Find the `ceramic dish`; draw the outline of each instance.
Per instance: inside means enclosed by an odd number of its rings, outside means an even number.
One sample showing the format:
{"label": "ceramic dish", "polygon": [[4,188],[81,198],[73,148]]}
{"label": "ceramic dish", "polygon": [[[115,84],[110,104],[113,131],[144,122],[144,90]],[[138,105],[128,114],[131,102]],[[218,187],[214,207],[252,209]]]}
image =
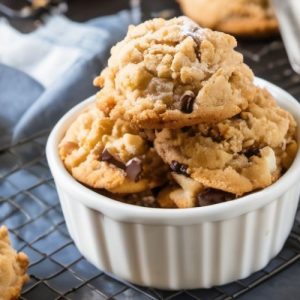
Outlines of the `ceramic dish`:
{"label": "ceramic dish", "polygon": [[[270,260],[279,253],[290,232],[297,208],[300,190],[299,180],[300,176],[300,153],[299,149],[293,165],[277,182],[267,188],[235,200],[205,207],[186,209],[169,209],[147,208],[122,203],[103,196],[87,188],[78,182],[66,171],[58,153],[58,145],[68,127],[84,107],[93,101],[93,96],[70,110],[56,125],[50,135],[46,151],[48,162],[56,184],[63,211],[70,234],[81,253],[92,263],[101,270],[111,273],[136,284],[165,289],[188,289],[214,286],[244,278],[267,265]],[[256,84],[267,88],[278,101],[279,105],[293,114],[300,129],[300,105],[292,96],[276,86],[261,79],[256,79]]]}

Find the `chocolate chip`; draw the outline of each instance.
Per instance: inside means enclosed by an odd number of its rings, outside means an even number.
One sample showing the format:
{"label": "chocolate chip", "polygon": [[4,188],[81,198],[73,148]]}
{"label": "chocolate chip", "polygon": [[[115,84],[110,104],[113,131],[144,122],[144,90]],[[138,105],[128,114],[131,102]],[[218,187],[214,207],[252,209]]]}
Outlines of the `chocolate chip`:
{"label": "chocolate chip", "polygon": [[129,179],[134,181],[138,181],[141,173],[142,173],[142,163],[141,159],[137,158],[134,158],[130,160],[126,163],[126,172]]}
{"label": "chocolate chip", "polygon": [[201,62],[201,56],[200,47],[202,42],[201,38],[197,35],[197,31],[199,30],[196,29],[192,30],[192,33],[186,35],[192,37],[193,39],[196,44],[195,50],[197,58],[198,58],[199,62]]}
{"label": "chocolate chip", "polygon": [[179,174],[186,175],[187,177],[188,173],[187,172],[188,166],[184,164],[182,164],[174,160],[173,160],[170,165],[170,168],[175,172]]}
{"label": "chocolate chip", "polygon": [[186,38],[187,37],[191,37],[197,45],[199,47],[201,44],[203,39],[203,35],[201,30],[202,29],[194,27],[196,28],[193,28],[188,32],[185,33]]}
{"label": "chocolate chip", "polygon": [[197,37],[198,36],[194,34],[196,33],[187,33],[186,36],[188,36],[192,38],[196,44],[196,45],[195,49],[196,55],[199,61],[201,62],[201,51],[200,53],[201,40]]}
{"label": "chocolate chip", "polygon": [[112,164],[119,168],[123,170],[127,169],[126,168],[125,164],[121,161],[116,159],[107,149],[104,149],[104,150],[101,155],[101,161],[106,161],[111,164]]}
{"label": "chocolate chip", "polygon": [[146,143],[150,149],[151,148],[155,146],[154,145],[153,141],[148,141],[147,139]]}
{"label": "chocolate chip", "polygon": [[212,135],[211,137],[214,142],[219,143],[223,140],[221,136],[219,135]]}
{"label": "chocolate chip", "polygon": [[231,200],[235,198],[235,195],[224,191],[211,188],[204,190],[203,192],[197,195],[198,206],[205,206],[219,203]]}
{"label": "chocolate chip", "polygon": [[242,117],[241,113],[235,115],[231,118],[234,120],[238,120],[242,119]]}
{"label": "chocolate chip", "polygon": [[192,113],[193,111],[193,105],[195,100],[195,96],[193,92],[191,91],[187,91],[181,96],[180,101],[180,110],[184,113]]}
{"label": "chocolate chip", "polygon": [[157,197],[160,191],[165,187],[166,187],[166,185],[162,185],[162,186],[152,188],[151,191],[154,196]]}
{"label": "chocolate chip", "polygon": [[114,157],[109,153],[110,152],[106,149],[105,148],[101,155],[101,161],[108,161]]}
{"label": "chocolate chip", "polygon": [[194,137],[198,132],[199,131],[194,129],[196,128],[189,126],[185,126],[187,127],[182,127],[181,130],[181,132],[185,134],[189,137]]}
{"label": "chocolate chip", "polygon": [[248,158],[252,157],[250,156],[258,155],[260,153],[260,149],[256,147],[252,147],[250,148],[249,148],[243,151],[243,154]]}
{"label": "chocolate chip", "polygon": [[191,126],[184,126],[186,127],[182,127],[181,130],[181,131],[185,133],[186,133],[187,131],[188,133],[191,128]]}

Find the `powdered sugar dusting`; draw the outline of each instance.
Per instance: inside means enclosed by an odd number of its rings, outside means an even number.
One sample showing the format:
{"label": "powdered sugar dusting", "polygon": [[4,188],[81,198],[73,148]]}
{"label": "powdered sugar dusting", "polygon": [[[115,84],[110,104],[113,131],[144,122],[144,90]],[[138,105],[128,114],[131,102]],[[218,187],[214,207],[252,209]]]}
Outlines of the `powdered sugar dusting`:
{"label": "powdered sugar dusting", "polygon": [[199,43],[204,39],[205,39],[205,31],[207,31],[189,18],[184,16],[179,18],[182,23],[182,34],[184,37],[191,36],[195,41]]}

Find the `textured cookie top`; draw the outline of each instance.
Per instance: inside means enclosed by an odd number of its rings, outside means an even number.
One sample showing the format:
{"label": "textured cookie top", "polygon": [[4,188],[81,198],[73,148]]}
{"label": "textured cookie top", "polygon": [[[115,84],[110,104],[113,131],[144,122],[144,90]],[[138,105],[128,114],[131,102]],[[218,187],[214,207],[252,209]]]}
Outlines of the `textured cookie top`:
{"label": "textured cookie top", "polygon": [[154,19],[137,26],[130,26],[126,38],[112,48],[108,66],[94,82],[103,89],[98,93],[98,106],[110,114],[115,119],[121,117],[142,128],[177,128],[201,122],[215,122],[223,120],[237,114],[249,104],[253,98],[253,75],[249,68],[244,64],[242,55],[234,50],[236,46],[236,41],[233,37],[226,34],[201,28],[185,16],[167,21],[162,19]]}
{"label": "textured cookie top", "polygon": [[26,273],[28,265],[28,259],[26,255],[22,252],[18,253],[11,247],[8,235],[8,231],[6,227],[2,226],[0,229],[0,299],[9,300],[18,299],[20,295],[23,284],[29,279]]}
{"label": "textured cookie top", "polygon": [[255,36],[272,34],[278,32],[278,26],[276,18],[270,2],[269,0],[236,0],[232,1],[224,0],[178,0],[184,13],[203,26],[237,35],[253,35]]}
{"label": "textured cookie top", "polygon": [[175,130],[167,129],[158,132],[154,143],[158,153],[171,168],[176,173],[190,177],[203,185],[203,188],[212,188],[222,190],[238,196],[268,186],[278,178],[290,165],[293,160],[297,150],[297,144],[295,140],[296,123],[291,114],[278,107],[270,94],[266,91],[257,88],[255,98],[248,108],[233,118],[214,124],[206,125],[202,124]]}
{"label": "textured cookie top", "polygon": [[169,185],[160,191],[157,197],[157,202],[160,208],[186,208],[199,207],[204,206],[211,205],[223,202],[237,198],[234,194],[211,188],[208,188],[199,182],[185,175],[181,175],[173,171],[171,174],[174,182],[169,182]]}
{"label": "textured cookie top", "polygon": [[74,178],[92,188],[103,188],[115,193],[131,193],[140,192],[154,187],[158,185],[163,184],[165,167],[162,161],[147,140],[139,134],[138,130],[133,128],[127,123],[121,120],[114,121],[108,117],[93,104],[79,115],[69,128],[59,146],[59,154],[65,165]]}

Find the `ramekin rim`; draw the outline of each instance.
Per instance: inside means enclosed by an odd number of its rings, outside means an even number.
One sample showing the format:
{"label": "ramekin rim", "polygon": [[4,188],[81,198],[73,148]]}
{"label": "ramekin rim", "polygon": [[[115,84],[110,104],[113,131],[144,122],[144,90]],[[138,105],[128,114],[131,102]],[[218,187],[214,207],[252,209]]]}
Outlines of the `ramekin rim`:
{"label": "ramekin rim", "polygon": [[[199,217],[207,215],[210,216],[222,214],[234,210],[237,214],[239,210],[243,214],[247,211],[251,211],[254,203],[257,207],[261,207],[272,201],[272,196],[281,194],[291,187],[300,176],[300,146],[292,165],[283,176],[267,188],[233,200],[213,205],[202,207],[198,207],[186,209],[167,209],[143,207],[129,204],[118,201],[100,194],[86,187],[77,181],[68,173],[58,155],[58,136],[61,128],[90,102],[94,99],[95,96],[91,96],[74,107],[65,114],[57,123],[51,132],[46,145],[46,154],[50,168],[52,172],[54,179],[57,178],[59,182],[64,182],[65,188],[82,196],[81,201],[94,209],[101,211],[104,207],[110,210],[121,210],[121,213],[142,218],[166,218],[168,219],[177,218],[181,219]],[[300,105],[294,97],[287,92],[275,85],[265,80],[255,77],[257,85],[265,87],[272,93],[272,90],[283,95],[289,106],[295,108],[292,113],[296,120],[300,129]],[[59,170],[58,173],[54,168]],[[258,203],[254,202],[261,201]]]}

